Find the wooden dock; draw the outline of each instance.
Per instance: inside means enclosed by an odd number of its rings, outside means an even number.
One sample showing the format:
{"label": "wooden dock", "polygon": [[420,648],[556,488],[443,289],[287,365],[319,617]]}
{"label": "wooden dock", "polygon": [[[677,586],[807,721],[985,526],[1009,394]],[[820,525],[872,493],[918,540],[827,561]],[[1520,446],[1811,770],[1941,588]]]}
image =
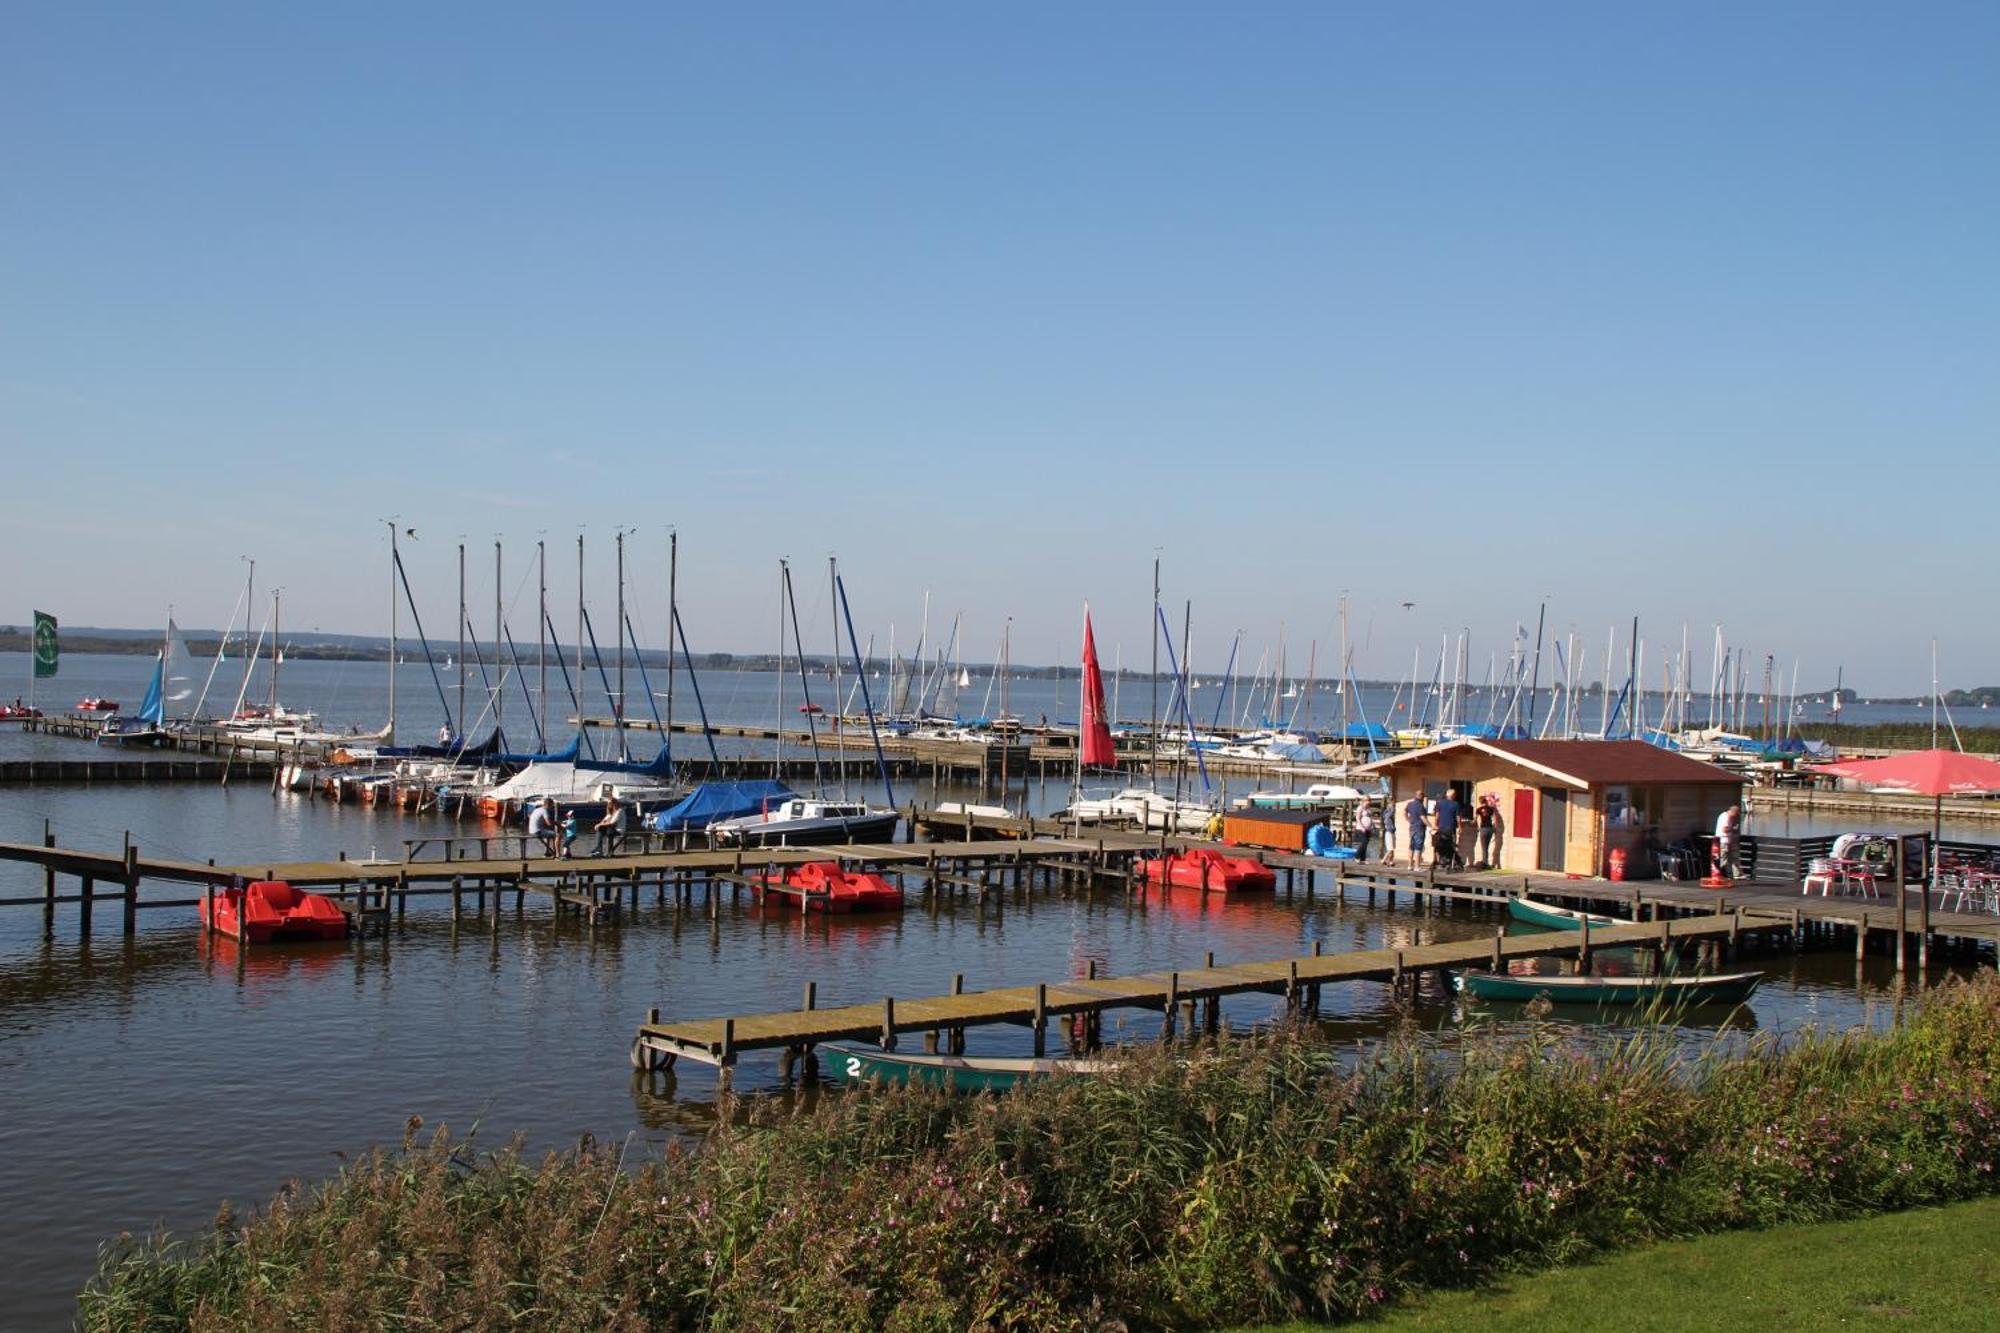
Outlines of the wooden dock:
{"label": "wooden dock", "polygon": [[220,782],[235,778],[269,780],[277,766],[271,758],[249,757],[234,759],[161,757],[156,759],[126,758],[83,759],[21,759],[0,761],[0,785],[77,785],[180,782]]}
{"label": "wooden dock", "polygon": [[1511,961],[1547,957],[1574,958],[1587,971],[1593,949],[1637,946],[1664,952],[1690,944],[1735,946],[1744,935],[1789,929],[1788,923],[1747,920],[1741,911],[1588,930],[1508,937],[1499,927],[1493,938],[1229,964],[1188,970],[1075,980],[918,998],[885,997],[878,1003],[819,1009],[810,985],[799,1010],[665,1023],[654,1010],[631,1043],[634,1067],[649,1072],[669,1070],[681,1058],[729,1070],[744,1052],[779,1049],[791,1060],[808,1057],[819,1043],[866,1040],[892,1051],[903,1034],[924,1033],[927,1049],[961,1051],[969,1028],[1005,1025],[1030,1028],[1035,1056],[1045,1055],[1050,1021],[1071,1018],[1089,1048],[1106,1012],[1124,1009],[1161,1013],[1165,1040],[1181,1029],[1217,1031],[1222,998],[1247,994],[1283,996],[1291,1008],[1315,1008],[1321,986],[1352,981],[1386,982],[1401,989],[1422,973],[1471,968],[1504,970]]}

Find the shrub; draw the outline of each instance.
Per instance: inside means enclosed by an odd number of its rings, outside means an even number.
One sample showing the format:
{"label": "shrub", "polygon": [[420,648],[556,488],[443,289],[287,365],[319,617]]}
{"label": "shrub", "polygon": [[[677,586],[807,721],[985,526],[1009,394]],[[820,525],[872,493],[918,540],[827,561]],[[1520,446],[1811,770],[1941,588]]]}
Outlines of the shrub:
{"label": "shrub", "polygon": [[1196,1050],[1135,1049],[1115,1076],[1051,1081],[1004,1097],[963,1098],[911,1088],[825,1099],[811,1116],[763,1109],[742,1125],[636,1166],[594,1142],[530,1163],[517,1144],[491,1154],[412,1124],[400,1151],[376,1151],[317,1188],[291,1187],[247,1222],[224,1215],[205,1237],[114,1241],[80,1303],[89,1328],[744,1328],[895,1329],[1179,1327],[1293,1317],[1350,1318],[1419,1288],[1460,1284],[1661,1236],[1861,1214],[1991,1191],[2000,1133],[1991,1097],[2000,1059],[2000,983],[1989,975],[1937,991],[1890,1034],[1805,1035],[1790,1044],[1678,1057],[1665,1034],[1642,1034],[1609,1054],[1571,1051],[1553,1029],[1523,1043],[1471,1033],[1454,1056],[1395,1043],[1346,1068],[1308,1032],[1283,1030]]}

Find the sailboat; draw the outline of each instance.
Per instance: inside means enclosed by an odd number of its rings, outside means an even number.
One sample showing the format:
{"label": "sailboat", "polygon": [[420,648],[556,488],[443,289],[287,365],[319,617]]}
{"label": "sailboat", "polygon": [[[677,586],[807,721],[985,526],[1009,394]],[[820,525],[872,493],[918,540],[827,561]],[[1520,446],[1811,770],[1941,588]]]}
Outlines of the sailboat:
{"label": "sailboat", "polygon": [[177,728],[169,726],[166,714],[167,702],[183,700],[193,692],[189,687],[190,655],[170,615],[163,645],[156,658],[155,669],[140,707],[131,715],[110,720],[97,737],[97,743],[156,748],[172,746]]}
{"label": "sailboat", "polygon": [[1089,613],[1086,606],[1083,646],[1078,776],[1079,788],[1064,815],[1077,823],[1131,822],[1149,830],[1202,832],[1214,812],[1209,809],[1176,800],[1151,788],[1133,786],[1102,798],[1083,798],[1079,787],[1084,769],[1115,769],[1117,761],[1105,706],[1104,691]]}

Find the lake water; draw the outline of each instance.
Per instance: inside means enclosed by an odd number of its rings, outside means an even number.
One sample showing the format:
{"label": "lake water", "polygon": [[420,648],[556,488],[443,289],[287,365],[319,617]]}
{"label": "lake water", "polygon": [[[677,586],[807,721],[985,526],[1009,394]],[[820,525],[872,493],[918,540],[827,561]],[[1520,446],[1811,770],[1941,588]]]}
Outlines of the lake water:
{"label": "lake water", "polygon": [[[79,942],[72,907],[46,942],[37,908],[0,910],[0,1223],[0,1326],[61,1327],[100,1242],[121,1230],[200,1227],[223,1199],[260,1204],[289,1176],[320,1177],[372,1143],[395,1141],[412,1113],[499,1141],[519,1129],[537,1146],[561,1146],[583,1132],[657,1146],[674,1134],[699,1133],[715,1112],[711,1071],[684,1067],[672,1085],[634,1078],[626,1054],[632,1031],[650,1006],[681,1018],[791,1007],[810,978],[824,1006],[946,991],[955,972],[976,988],[1077,976],[1091,962],[1112,973],[1265,957],[1488,934],[1492,918],[1452,912],[1433,917],[1299,899],[1212,906],[1109,892],[1068,898],[1040,891],[996,914],[966,904],[887,917],[806,921],[725,903],[716,918],[646,902],[635,918],[598,932],[553,924],[546,905],[504,916],[500,930],[452,926],[445,903],[425,900],[390,938],[251,952],[202,939],[188,910],[142,913],[136,939],[119,937],[116,911],[98,912],[95,937]],[[0,840],[37,840],[47,818],[63,844],[116,848],[125,835],[161,854],[222,861],[398,852],[402,838],[452,831],[445,820],[276,795],[257,784],[0,788]],[[1882,1023],[1889,1012],[1889,962],[1830,953],[1765,959],[1771,978],[1749,1009],[1758,1030]],[[285,668],[285,702],[323,710],[329,722],[379,726],[386,704],[382,666],[301,663]],[[1375,1037],[1399,1021],[1382,986],[1353,984],[1327,992],[1327,1027],[1341,1037]],[[61,701],[96,692],[135,701],[150,667],[143,659],[65,658]],[[777,685],[768,674],[704,675],[711,718],[747,722],[775,716]],[[1011,683],[1013,713],[1073,717],[1075,683]],[[399,700],[411,728],[434,728],[442,713],[425,671],[405,666]],[[0,730],[0,754],[85,755],[84,746]],[[777,1089],[776,1059],[752,1055],[739,1070],[737,1088],[754,1097]],[[1418,1023],[1448,1035],[1459,1015],[1444,995],[1429,993],[1412,1012]],[[974,1052],[1025,1054],[1025,1031],[973,1032]],[[1225,1007],[1232,1027],[1270,1020],[1276,1000],[1252,996]],[[0,896],[39,892],[37,872],[0,867]],[[1145,1038],[1158,1019],[1111,1016],[1106,1039]]]}

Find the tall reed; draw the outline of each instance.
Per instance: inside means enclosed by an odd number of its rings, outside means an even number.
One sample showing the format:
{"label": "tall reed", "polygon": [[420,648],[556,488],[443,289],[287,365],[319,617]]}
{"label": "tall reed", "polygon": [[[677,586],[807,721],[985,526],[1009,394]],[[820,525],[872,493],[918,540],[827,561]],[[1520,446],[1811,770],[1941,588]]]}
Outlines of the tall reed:
{"label": "tall reed", "polygon": [[1057,1080],[1000,1098],[895,1090],[829,1098],[809,1117],[768,1111],[636,1167],[596,1143],[530,1161],[516,1145],[490,1154],[413,1124],[400,1150],[374,1152],[318,1187],[293,1186],[248,1220],[226,1215],[201,1238],[123,1238],[107,1246],[80,1308],[89,1328],[743,1328],[890,1329],[1196,1327],[1274,1318],[1355,1316],[1420,1288],[1461,1284],[1657,1237],[1864,1213],[1990,1192],[2000,1143],[1992,1086],[2000,1065],[2000,983],[1991,976],[1938,990],[1891,1034],[1818,1035],[1687,1057],[1666,1033],[1643,1033],[1611,1051],[1574,1049],[1555,1028],[1525,1042],[1472,1034],[1449,1056],[1397,1042],[1348,1066],[1308,1033],[1282,1030],[1197,1051],[1135,1050],[1113,1077]]}

